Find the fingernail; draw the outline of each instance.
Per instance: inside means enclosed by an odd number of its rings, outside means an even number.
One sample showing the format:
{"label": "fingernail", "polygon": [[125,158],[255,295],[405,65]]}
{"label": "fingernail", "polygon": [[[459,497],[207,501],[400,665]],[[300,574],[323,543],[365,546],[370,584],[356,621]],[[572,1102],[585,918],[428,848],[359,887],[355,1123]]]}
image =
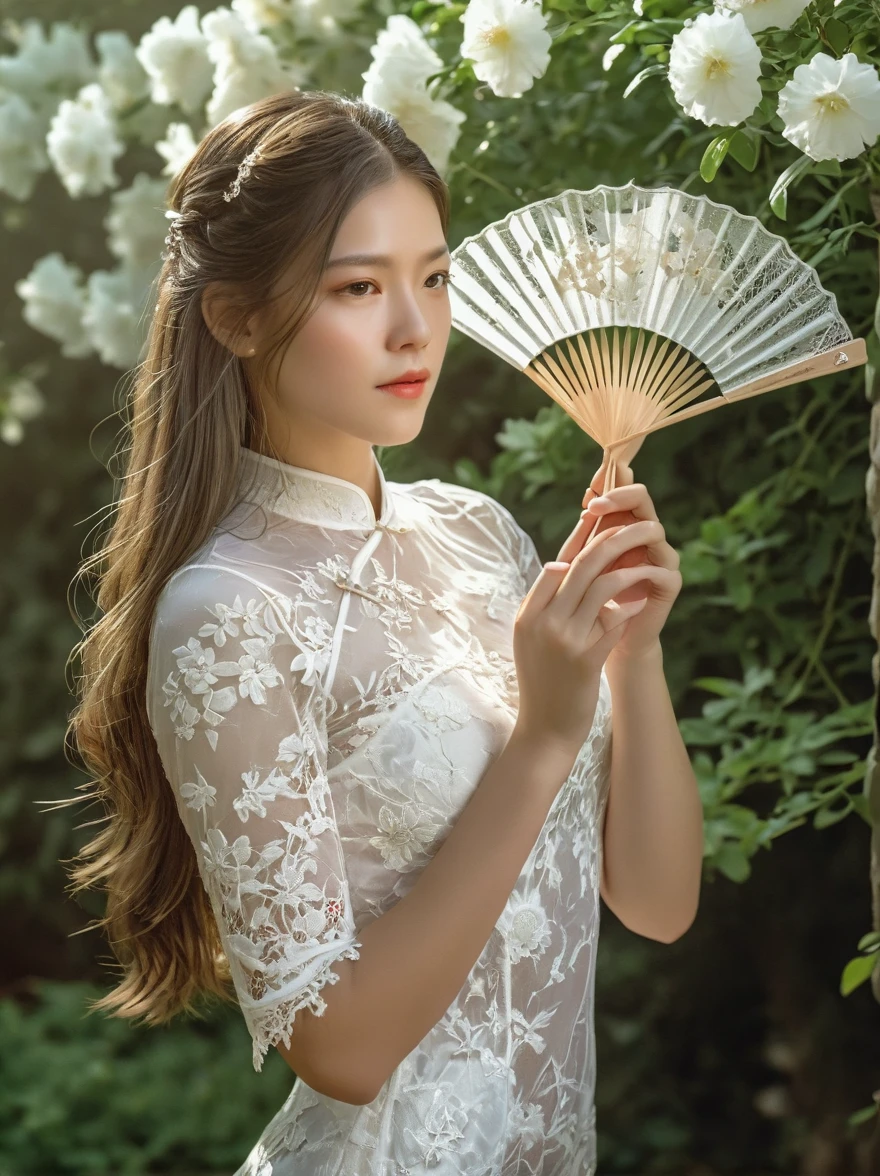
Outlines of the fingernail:
{"label": "fingernail", "polygon": [[589,506],[597,505],[601,506],[608,505],[610,501],[609,497],[601,496],[595,498],[591,500]]}

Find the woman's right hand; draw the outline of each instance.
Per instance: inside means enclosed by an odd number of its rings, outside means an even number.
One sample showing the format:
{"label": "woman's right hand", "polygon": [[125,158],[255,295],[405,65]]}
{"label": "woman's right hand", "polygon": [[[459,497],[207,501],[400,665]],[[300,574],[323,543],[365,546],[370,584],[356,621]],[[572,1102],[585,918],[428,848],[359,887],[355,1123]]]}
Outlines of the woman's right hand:
{"label": "woman's right hand", "polygon": [[516,725],[521,734],[558,747],[574,758],[590,733],[597,704],[601,671],[608,656],[625,631],[626,622],[644,606],[645,598],[618,605],[612,598],[629,586],[663,572],[649,563],[606,571],[625,551],[651,543],[659,523],[646,520],[598,531],[591,540],[584,542],[597,519],[592,514],[581,519],[559,553],[563,558],[545,565],[521,603],[514,625],[513,646],[519,690],[519,709]]}

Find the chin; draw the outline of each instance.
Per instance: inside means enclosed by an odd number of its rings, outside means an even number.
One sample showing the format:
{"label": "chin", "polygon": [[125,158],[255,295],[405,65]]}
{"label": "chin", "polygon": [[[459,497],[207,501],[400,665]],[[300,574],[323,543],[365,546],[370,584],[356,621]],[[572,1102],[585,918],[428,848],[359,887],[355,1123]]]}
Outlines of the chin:
{"label": "chin", "polygon": [[[379,446],[395,446],[408,443],[418,436],[424,423],[426,401],[422,411],[398,412],[383,414],[384,418],[374,423],[372,431],[373,444]],[[415,410],[415,406],[404,403],[399,408]],[[398,407],[392,404],[392,408]]]}
{"label": "chin", "polygon": [[387,447],[403,445],[415,439],[421,431],[423,423],[423,417],[419,417],[418,421],[409,421],[405,427],[392,427],[375,429],[372,433],[372,444],[381,447]]}

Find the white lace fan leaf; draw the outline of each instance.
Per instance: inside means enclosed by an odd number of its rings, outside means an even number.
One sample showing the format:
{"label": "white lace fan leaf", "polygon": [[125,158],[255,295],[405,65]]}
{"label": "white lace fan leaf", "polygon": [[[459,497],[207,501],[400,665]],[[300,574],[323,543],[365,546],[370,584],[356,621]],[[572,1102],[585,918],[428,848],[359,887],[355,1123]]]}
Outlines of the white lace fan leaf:
{"label": "white lace fan leaf", "polygon": [[[815,271],[757,219],[724,205],[668,187],[648,189],[631,183],[618,187],[600,185],[589,191],[569,190],[519,209],[465,240],[453,251],[449,285],[453,325],[529,376],[608,452],[623,456],[625,444],[664,426],[733,401],[866,362],[865,340],[854,338],[837,307],[836,296],[823,288]],[[683,409],[711,388],[716,394]]]}

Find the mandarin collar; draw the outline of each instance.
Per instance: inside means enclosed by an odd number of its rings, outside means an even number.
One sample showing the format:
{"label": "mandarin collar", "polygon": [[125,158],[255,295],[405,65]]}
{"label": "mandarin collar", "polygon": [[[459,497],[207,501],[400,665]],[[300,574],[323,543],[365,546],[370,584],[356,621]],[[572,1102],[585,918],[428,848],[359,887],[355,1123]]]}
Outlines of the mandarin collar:
{"label": "mandarin collar", "polygon": [[369,495],[359,485],[332,475],[283,462],[240,445],[240,484],[241,498],[251,503],[271,505],[273,511],[289,518],[333,529],[371,529],[387,525],[398,530],[394,499],[375,453],[370,450],[379,479],[382,507],[377,520]]}

